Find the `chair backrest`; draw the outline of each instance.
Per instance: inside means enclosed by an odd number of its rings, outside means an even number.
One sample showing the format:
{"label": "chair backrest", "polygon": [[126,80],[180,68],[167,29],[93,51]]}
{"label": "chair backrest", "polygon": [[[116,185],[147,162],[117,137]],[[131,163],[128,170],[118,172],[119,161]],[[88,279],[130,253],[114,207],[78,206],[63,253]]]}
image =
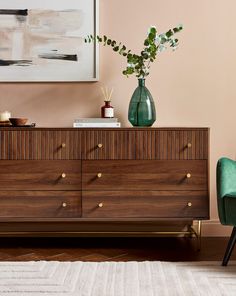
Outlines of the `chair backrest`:
{"label": "chair backrest", "polygon": [[234,196],[234,192],[236,198],[236,161],[232,160],[228,158],[222,158],[218,161],[217,166],[217,197],[218,207],[219,217],[222,224],[227,224],[226,221],[225,204],[224,199],[228,196]]}

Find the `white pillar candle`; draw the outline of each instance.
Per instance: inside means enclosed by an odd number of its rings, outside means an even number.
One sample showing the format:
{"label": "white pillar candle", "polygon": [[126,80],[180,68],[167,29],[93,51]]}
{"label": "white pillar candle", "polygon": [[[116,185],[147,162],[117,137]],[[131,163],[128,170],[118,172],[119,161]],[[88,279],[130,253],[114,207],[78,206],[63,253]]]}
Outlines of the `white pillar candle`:
{"label": "white pillar candle", "polygon": [[11,118],[11,113],[7,111],[3,111],[5,112],[0,112],[0,121],[6,122],[4,121],[9,121],[9,118]]}

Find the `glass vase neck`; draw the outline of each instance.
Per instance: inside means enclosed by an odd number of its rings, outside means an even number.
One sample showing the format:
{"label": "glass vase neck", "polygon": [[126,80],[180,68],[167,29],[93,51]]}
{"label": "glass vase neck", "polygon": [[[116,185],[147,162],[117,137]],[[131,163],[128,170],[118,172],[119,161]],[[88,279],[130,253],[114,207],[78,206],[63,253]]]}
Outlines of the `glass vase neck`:
{"label": "glass vase neck", "polygon": [[138,81],[139,86],[145,86],[145,79],[143,78],[139,78]]}

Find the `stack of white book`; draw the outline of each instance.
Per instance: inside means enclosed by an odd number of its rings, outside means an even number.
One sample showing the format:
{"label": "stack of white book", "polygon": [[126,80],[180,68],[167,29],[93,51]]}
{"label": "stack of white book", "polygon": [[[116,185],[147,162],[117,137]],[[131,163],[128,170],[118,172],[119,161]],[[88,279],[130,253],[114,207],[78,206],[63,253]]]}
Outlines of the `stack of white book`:
{"label": "stack of white book", "polygon": [[121,127],[121,123],[120,122],[119,123],[117,118],[79,118],[74,121],[73,126],[75,128],[113,128],[117,128]]}

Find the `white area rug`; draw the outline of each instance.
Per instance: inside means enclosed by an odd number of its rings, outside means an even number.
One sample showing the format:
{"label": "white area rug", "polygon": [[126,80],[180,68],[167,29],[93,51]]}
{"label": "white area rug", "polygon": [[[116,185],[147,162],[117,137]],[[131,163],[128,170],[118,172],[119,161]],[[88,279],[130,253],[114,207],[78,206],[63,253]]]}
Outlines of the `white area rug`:
{"label": "white area rug", "polygon": [[78,262],[48,262],[42,261],[38,262],[0,262],[0,296],[42,296],[46,295],[65,296],[133,296],[186,296],[198,295],[209,296],[225,295],[224,296],[236,295],[236,262],[230,262],[229,267],[221,267],[219,262],[191,262],[187,263],[153,262],[144,262],[140,263],[134,262],[123,263],[108,262],[100,263]]}

